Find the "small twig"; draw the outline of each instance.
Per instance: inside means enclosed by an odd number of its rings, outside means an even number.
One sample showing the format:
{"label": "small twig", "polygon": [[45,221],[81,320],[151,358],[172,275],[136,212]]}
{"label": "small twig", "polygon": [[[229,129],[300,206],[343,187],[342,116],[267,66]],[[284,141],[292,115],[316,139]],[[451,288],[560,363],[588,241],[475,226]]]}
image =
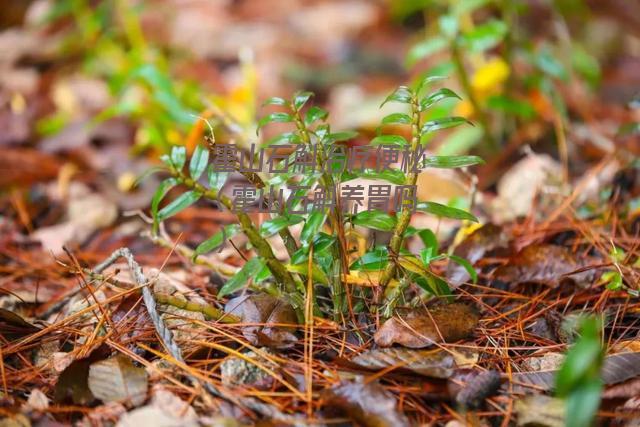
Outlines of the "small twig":
{"label": "small twig", "polygon": [[[157,305],[146,279],[139,264],[135,260],[129,248],[119,248],[93,270],[94,274],[100,274],[120,258],[125,258],[129,267],[132,277],[141,290],[145,306],[157,333],[165,347],[174,359],[181,364],[186,365],[180,348],[177,344],[170,329],[166,325],[157,310]],[[195,385],[203,385],[206,390],[213,395],[236,405],[247,408],[267,418],[295,424],[301,422],[298,418],[283,413],[273,406],[250,397],[235,396],[208,383],[201,384],[199,380],[191,375],[187,375]]]}
{"label": "small twig", "polygon": [[[173,249],[178,253],[187,258],[193,260],[194,251],[188,247],[182,244],[174,244],[164,237],[152,235],[150,232],[144,232],[142,236],[149,238],[154,243],[158,245],[169,249]],[[203,265],[220,274],[227,277],[230,277],[236,274],[239,269],[222,262],[217,263],[210,259],[199,255],[193,262],[198,265]]]}

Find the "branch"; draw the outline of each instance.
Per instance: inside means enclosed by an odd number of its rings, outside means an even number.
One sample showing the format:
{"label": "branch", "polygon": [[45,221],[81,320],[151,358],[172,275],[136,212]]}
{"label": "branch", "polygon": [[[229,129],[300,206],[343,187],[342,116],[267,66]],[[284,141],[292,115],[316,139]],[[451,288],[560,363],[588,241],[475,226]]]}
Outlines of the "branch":
{"label": "branch", "polygon": [[[295,280],[292,275],[285,267],[275,256],[270,245],[260,234],[247,214],[243,212],[237,212],[236,214],[243,231],[255,249],[257,254],[265,260],[267,266],[273,275],[277,282],[283,285],[285,290],[289,294],[298,294],[298,287]],[[227,209],[232,210],[233,205],[231,200],[217,191],[212,189],[208,189],[199,183],[185,176],[179,171],[171,170],[173,176],[179,179],[181,183],[190,189],[198,192],[211,201],[221,202]]]}

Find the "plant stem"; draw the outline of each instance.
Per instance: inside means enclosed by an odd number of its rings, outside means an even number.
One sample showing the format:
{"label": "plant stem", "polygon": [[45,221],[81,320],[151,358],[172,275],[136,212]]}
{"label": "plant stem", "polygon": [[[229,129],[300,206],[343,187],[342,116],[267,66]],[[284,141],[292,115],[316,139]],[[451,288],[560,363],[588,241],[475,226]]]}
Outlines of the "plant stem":
{"label": "plant stem", "polygon": [[[405,232],[410,222],[412,211],[409,207],[403,207],[393,233],[389,246],[389,255],[394,258],[398,255],[401,248]],[[411,104],[412,110],[412,129],[411,152],[415,152],[420,144],[421,134],[421,119],[417,95],[413,95]],[[384,289],[395,276],[397,271],[397,264],[391,259],[386,267],[380,280],[380,286]],[[418,173],[412,171],[406,175],[405,185],[415,186],[417,182]]]}
{"label": "plant stem", "polygon": [[474,110],[477,115],[483,130],[484,135],[484,139],[487,143],[489,150],[496,152],[500,147],[490,131],[488,118],[484,110],[482,109],[472,88],[470,82],[458,44],[457,40],[454,39],[451,43],[451,53],[453,62],[457,73],[466,95],[470,102]]}
{"label": "plant stem", "polygon": [[[247,214],[243,212],[235,212],[243,231],[255,249],[257,254],[264,259],[267,266],[278,283],[282,284],[287,294],[298,294],[299,290],[294,278],[281,262],[276,258],[269,243],[262,237]],[[229,210],[233,211],[233,205],[231,200],[227,197],[218,193],[218,191],[206,188],[197,182],[185,176],[180,171],[172,171],[173,176],[179,179],[181,183],[190,189],[198,192],[208,199],[220,202]]]}
{"label": "plant stem", "polygon": [[[338,196],[338,189],[331,173],[321,170],[326,162],[324,150],[322,146],[318,143],[316,158],[316,163],[318,167],[322,172],[321,180],[324,186],[327,191],[333,191],[335,199],[335,206],[329,217],[331,218],[332,228],[336,233],[340,247],[333,250],[336,258],[340,260],[340,270],[337,278],[333,278],[332,294],[336,318],[336,320],[343,311],[345,290],[342,281],[342,274],[347,274],[349,270],[349,263],[346,255],[348,251],[347,244],[344,238],[345,235],[339,203]],[[308,130],[299,111],[292,107],[294,112],[295,124],[297,129],[304,144],[311,146],[312,141]],[[347,299],[351,310],[351,304],[350,293],[347,292]]]}
{"label": "plant stem", "polygon": [[[283,241],[288,254],[291,258],[298,249],[298,246],[293,236],[287,227],[286,227],[278,232]],[[235,169],[246,178],[250,183],[254,185],[258,188],[264,188],[266,185],[264,181],[261,176],[257,173],[248,171],[241,171],[240,165]],[[211,149],[213,158],[215,158],[215,153]],[[232,130],[231,125],[227,125],[228,128]],[[228,118],[225,119],[229,120]]]}

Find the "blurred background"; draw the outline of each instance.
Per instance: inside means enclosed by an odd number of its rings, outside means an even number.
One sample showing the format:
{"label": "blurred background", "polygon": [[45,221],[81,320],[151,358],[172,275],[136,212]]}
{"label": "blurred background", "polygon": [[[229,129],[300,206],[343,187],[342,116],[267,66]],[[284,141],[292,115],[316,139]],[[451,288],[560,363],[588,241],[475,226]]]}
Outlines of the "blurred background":
{"label": "blurred background", "polygon": [[462,115],[477,124],[439,134],[428,147],[439,154],[481,154],[486,161],[474,180],[449,172],[420,176],[421,197],[464,205],[472,185],[481,190],[489,218],[505,221],[526,213],[532,205],[515,206],[522,182],[500,182],[515,167],[514,175],[540,181],[551,178],[564,183],[575,180],[603,159],[613,160],[609,178],[638,152],[637,96],[640,91],[640,9],[634,1],[531,0],[515,1],[463,0],[345,1],[243,0],[2,0],[0,22],[0,211],[14,229],[35,234],[45,248],[54,249],[71,240],[81,241],[95,231],[117,221],[119,213],[147,208],[158,181],[155,177],[139,180],[172,145],[186,145],[189,152],[210,132],[202,118],[209,120],[218,142],[265,143],[282,128],[272,126],[256,137],[256,122],[268,112],[260,104],[271,95],[286,98],[297,89],[313,90],[317,102],[329,111],[333,130],[356,130],[359,135],[349,144],[365,144],[376,135],[381,118],[399,106],[378,107],[386,95],[399,84],[410,84],[423,75],[446,75],[445,85],[457,91],[464,100],[446,99],[428,113],[432,116]]}

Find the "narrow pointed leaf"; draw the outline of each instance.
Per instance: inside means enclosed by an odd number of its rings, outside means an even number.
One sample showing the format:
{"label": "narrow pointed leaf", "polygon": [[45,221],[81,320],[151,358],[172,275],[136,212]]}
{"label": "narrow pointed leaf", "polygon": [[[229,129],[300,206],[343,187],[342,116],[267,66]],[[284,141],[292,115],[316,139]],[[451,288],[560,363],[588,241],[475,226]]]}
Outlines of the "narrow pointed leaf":
{"label": "narrow pointed leaf", "polygon": [[325,120],[328,116],[328,112],[325,110],[317,106],[312,106],[307,112],[304,119],[304,123],[308,126],[319,120]]}
{"label": "narrow pointed leaf", "polygon": [[475,269],[468,260],[465,259],[461,257],[452,254],[448,256],[450,260],[454,261],[465,269],[471,278],[473,283],[477,283],[478,277],[478,275]]}
{"label": "narrow pointed leaf", "polygon": [[400,86],[390,95],[381,103],[380,107],[384,106],[387,103],[393,101],[407,104],[411,103],[413,95],[411,89],[405,86]]}
{"label": "narrow pointed leaf", "polygon": [[358,132],[352,131],[344,131],[340,132],[331,133],[326,137],[326,141],[331,143],[336,142],[343,141],[347,141],[355,138],[359,135]]}
{"label": "narrow pointed leaf", "polygon": [[430,75],[432,76],[427,76],[423,78],[419,82],[416,87],[415,93],[419,95],[424,88],[429,87],[434,83],[437,82],[444,80],[448,77],[444,76],[438,76]]}
{"label": "narrow pointed leaf", "polygon": [[410,124],[411,122],[411,118],[408,114],[402,113],[392,113],[392,114],[385,116],[382,120],[382,124]]}
{"label": "narrow pointed leaf", "polygon": [[162,221],[178,213],[198,201],[201,196],[201,194],[195,191],[189,191],[182,194],[166,206],[159,211],[157,216],[159,221]]}
{"label": "narrow pointed leaf", "polygon": [[274,136],[266,142],[261,146],[266,147],[275,145],[288,144],[297,144],[301,143],[300,136],[295,132],[287,132]]}
{"label": "narrow pointed leaf", "polygon": [[152,198],[151,207],[151,214],[154,221],[153,227],[154,235],[157,231],[158,221],[158,213],[159,205],[162,200],[170,190],[178,184],[177,179],[173,178],[168,178],[161,183],[156,190]]}
{"label": "narrow pointed leaf", "polygon": [[287,102],[285,99],[278,97],[272,97],[268,99],[263,103],[263,106],[270,105],[274,105],[283,106],[287,104]]}
{"label": "narrow pointed leaf", "polygon": [[297,92],[294,96],[293,101],[293,105],[296,111],[299,111],[307,102],[313,95],[313,93],[305,91],[300,91],[302,92]]}
{"label": "narrow pointed leaf", "polygon": [[381,135],[374,138],[370,143],[371,146],[388,145],[390,146],[405,147],[408,143],[404,137],[397,135]]}
{"label": "narrow pointed leaf", "polygon": [[213,251],[221,247],[225,243],[225,239],[228,239],[236,235],[241,229],[238,224],[230,224],[224,227],[224,233],[222,230],[216,233],[196,247],[193,255],[193,259],[197,258],[197,256]]}
{"label": "narrow pointed leaf", "polygon": [[472,125],[474,124],[465,118],[455,116],[453,117],[448,117],[440,119],[428,121],[422,126],[421,132],[424,133],[434,132],[435,131],[448,128],[455,127],[461,124],[466,123]]}
{"label": "narrow pointed leaf", "polygon": [[260,232],[263,237],[268,237],[279,232],[281,230],[289,226],[294,225],[298,223],[303,221],[305,219],[300,215],[290,215],[288,216],[279,216],[264,222],[260,227]]}
{"label": "narrow pointed leaf", "polygon": [[276,122],[281,123],[285,123],[292,122],[293,118],[290,114],[282,112],[276,112],[268,115],[260,119],[256,131],[256,135],[261,128],[267,124]]}
{"label": "narrow pointed leaf", "polygon": [[189,170],[191,178],[195,181],[197,181],[205,170],[207,166],[209,158],[209,150],[198,144],[195,149],[190,161]]}
{"label": "narrow pointed leaf", "polygon": [[440,101],[444,99],[450,98],[454,98],[461,99],[459,95],[450,89],[446,88],[441,88],[424,98],[420,102],[420,108],[422,112],[426,110]]}
{"label": "narrow pointed leaf", "polygon": [[211,189],[218,191],[223,187],[230,173],[228,172],[218,172],[214,171],[213,167],[210,166],[208,169],[208,182]]}
{"label": "narrow pointed leaf", "polygon": [[325,222],[327,218],[327,214],[324,212],[314,212],[309,215],[301,232],[300,240],[304,242],[308,242],[312,240],[317,234],[321,229]]}
{"label": "narrow pointed leaf", "polygon": [[418,204],[417,209],[424,212],[430,213],[437,216],[449,218],[454,219],[467,220],[475,222],[478,222],[478,219],[473,215],[463,210],[451,207],[434,202],[422,202]]}
{"label": "narrow pointed leaf", "polygon": [[182,169],[185,163],[186,159],[186,148],[183,146],[174,146],[171,151],[171,162],[174,167],[178,170]]}
{"label": "narrow pointed leaf", "polygon": [[258,275],[265,265],[263,260],[257,256],[247,261],[241,269],[223,285],[218,294],[218,298],[220,298],[241,289],[245,285],[246,285],[250,278],[255,277]]}
{"label": "narrow pointed leaf", "polygon": [[376,230],[385,231],[392,231],[397,222],[395,217],[383,212],[375,210],[370,211],[364,211],[354,216],[352,220],[353,224]]}
{"label": "narrow pointed leaf", "polygon": [[424,40],[414,45],[409,51],[406,58],[407,67],[411,67],[421,60],[441,51],[447,47],[447,40],[442,37],[433,37]]}
{"label": "narrow pointed leaf", "polygon": [[423,167],[443,168],[456,168],[485,163],[480,157],[476,156],[431,156],[425,158],[423,162]]}
{"label": "narrow pointed leaf", "polygon": [[[329,283],[328,279],[326,275],[317,265],[313,264],[312,267],[312,277],[314,281],[325,285]],[[289,272],[301,274],[307,276],[309,276],[308,263],[301,263],[295,265],[291,264],[287,264],[285,267]]]}

